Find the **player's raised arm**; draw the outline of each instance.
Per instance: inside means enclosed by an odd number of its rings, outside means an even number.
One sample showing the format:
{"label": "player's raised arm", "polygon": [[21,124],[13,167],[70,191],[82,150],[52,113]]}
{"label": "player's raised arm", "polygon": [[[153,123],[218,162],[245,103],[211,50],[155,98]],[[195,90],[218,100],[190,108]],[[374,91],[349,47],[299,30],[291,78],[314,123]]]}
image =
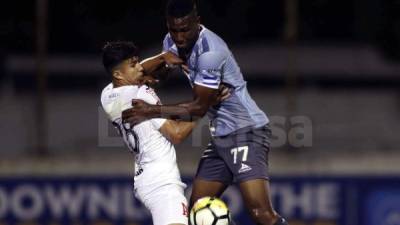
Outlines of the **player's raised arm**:
{"label": "player's raised arm", "polygon": [[[159,71],[165,69],[167,65],[171,66],[172,65],[179,65],[183,63],[183,61],[177,56],[174,53],[170,52],[163,52],[155,56],[147,58],[140,62],[140,63],[144,70],[145,75],[154,75],[155,73],[159,74]],[[163,71],[161,72],[165,72],[167,71]]]}
{"label": "player's raised arm", "polygon": [[122,113],[123,120],[132,124],[137,124],[144,120],[157,117],[172,119],[178,119],[186,121],[193,121],[204,116],[210,107],[211,106],[218,102],[220,94],[220,86],[222,69],[225,63],[225,54],[218,52],[210,52],[200,56],[198,66],[198,73],[195,80],[193,82],[193,100],[188,102],[172,105],[153,106],[141,101],[133,101],[134,107],[131,109],[127,110]]}
{"label": "player's raised arm", "polygon": [[218,97],[219,90],[195,85],[194,89],[193,89],[195,97],[192,101],[173,105],[151,105],[141,100],[132,100],[133,108],[126,110],[122,112],[122,116],[124,123],[129,123],[134,125],[139,123],[145,120],[153,118],[158,118],[177,119],[185,121],[193,121],[204,116],[211,105],[217,101]]}

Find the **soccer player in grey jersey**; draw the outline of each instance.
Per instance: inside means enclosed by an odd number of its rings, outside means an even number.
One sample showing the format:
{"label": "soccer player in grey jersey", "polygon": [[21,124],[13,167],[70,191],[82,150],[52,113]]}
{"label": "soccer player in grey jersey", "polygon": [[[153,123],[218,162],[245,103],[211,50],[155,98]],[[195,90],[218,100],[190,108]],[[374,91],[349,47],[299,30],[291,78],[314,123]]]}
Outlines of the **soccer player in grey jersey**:
{"label": "soccer player in grey jersey", "polygon": [[[184,61],[183,67],[193,89],[194,99],[185,103],[171,105],[153,106],[139,100],[133,100],[134,107],[123,112],[123,121],[135,124],[147,119],[159,117],[170,118],[180,118],[186,120],[202,117],[207,114],[210,121],[210,130],[212,138],[200,161],[194,182],[190,202],[190,206],[198,199],[205,196],[215,196],[219,197],[232,182],[238,183],[245,203],[255,223],[265,225],[287,225],[287,222],[274,211],[270,198],[268,170],[268,156],[271,132],[268,126],[269,119],[258,107],[248,93],[245,81],[239,67],[225,42],[217,35],[200,24],[200,19],[197,13],[196,4],[191,0],[170,0],[166,11],[168,32],[163,43],[163,51],[173,52]],[[218,94],[218,89],[221,84],[231,87],[231,92],[229,97],[216,106],[212,104]]]}

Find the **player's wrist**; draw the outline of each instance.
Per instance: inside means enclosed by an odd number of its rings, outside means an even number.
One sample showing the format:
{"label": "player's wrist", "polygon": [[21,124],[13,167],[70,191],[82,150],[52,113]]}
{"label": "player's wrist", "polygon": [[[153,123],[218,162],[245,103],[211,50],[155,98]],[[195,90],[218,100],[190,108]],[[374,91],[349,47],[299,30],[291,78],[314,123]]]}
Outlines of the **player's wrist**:
{"label": "player's wrist", "polygon": [[159,117],[163,118],[162,116],[162,112],[161,105],[153,105],[150,109],[150,114],[151,114],[153,118],[157,118]]}

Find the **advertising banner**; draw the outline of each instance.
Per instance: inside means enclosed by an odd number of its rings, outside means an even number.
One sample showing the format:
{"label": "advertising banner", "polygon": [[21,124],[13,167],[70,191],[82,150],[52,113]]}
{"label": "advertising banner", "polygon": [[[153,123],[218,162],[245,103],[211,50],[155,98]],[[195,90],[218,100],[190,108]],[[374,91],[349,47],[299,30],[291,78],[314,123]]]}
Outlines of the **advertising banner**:
{"label": "advertising banner", "polygon": [[[109,225],[152,225],[151,216],[147,209],[137,200],[133,196],[133,178],[125,176],[116,176],[104,177],[100,176],[76,177],[0,177],[0,225]],[[291,225],[400,225],[400,177],[299,177],[273,177],[271,181],[271,197],[276,210],[282,215],[289,220]],[[227,203],[237,224],[252,224],[246,210],[238,188],[232,185],[224,194],[223,198]],[[190,196],[191,186],[191,178],[184,176],[184,180],[188,185],[186,196]]]}

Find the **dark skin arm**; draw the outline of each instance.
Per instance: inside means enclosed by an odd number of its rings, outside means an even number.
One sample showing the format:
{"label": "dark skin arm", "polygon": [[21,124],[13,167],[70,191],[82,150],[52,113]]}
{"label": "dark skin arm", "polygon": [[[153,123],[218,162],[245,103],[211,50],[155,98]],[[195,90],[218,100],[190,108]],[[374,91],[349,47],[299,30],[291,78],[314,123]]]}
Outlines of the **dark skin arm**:
{"label": "dark skin arm", "polygon": [[148,58],[140,62],[141,66],[143,67],[144,75],[141,83],[147,85],[151,87],[155,87],[161,81],[165,81],[169,74],[171,68],[178,66],[180,66],[183,62],[181,59],[171,52],[163,52],[158,55]]}
{"label": "dark skin arm", "polygon": [[133,125],[137,124],[145,120],[153,118],[158,118],[177,119],[185,121],[194,121],[199,118],[203,117],[211,106],[229,97],[229,90],[225,90],[225,95],[221,95],[221,91],[217,89],[213,89],[198,85],[194,85],[193,91],[194,95],[194,99],[192,101],[184,103],[172,105],[152,105],[148,104],[141,100],[133,100],[132,103],[133,107],[122,112],[123,123],[129,123]]}
{"label": "dark skin arm", "polygon": [[180,65],[184,62],[180,58],[171,52],[163,52],[158,55],[148,58],[140,62],[140,63],[143,68],[145,75],[153,75],[157,74],[158,75],[166,72],[166,66]]}

